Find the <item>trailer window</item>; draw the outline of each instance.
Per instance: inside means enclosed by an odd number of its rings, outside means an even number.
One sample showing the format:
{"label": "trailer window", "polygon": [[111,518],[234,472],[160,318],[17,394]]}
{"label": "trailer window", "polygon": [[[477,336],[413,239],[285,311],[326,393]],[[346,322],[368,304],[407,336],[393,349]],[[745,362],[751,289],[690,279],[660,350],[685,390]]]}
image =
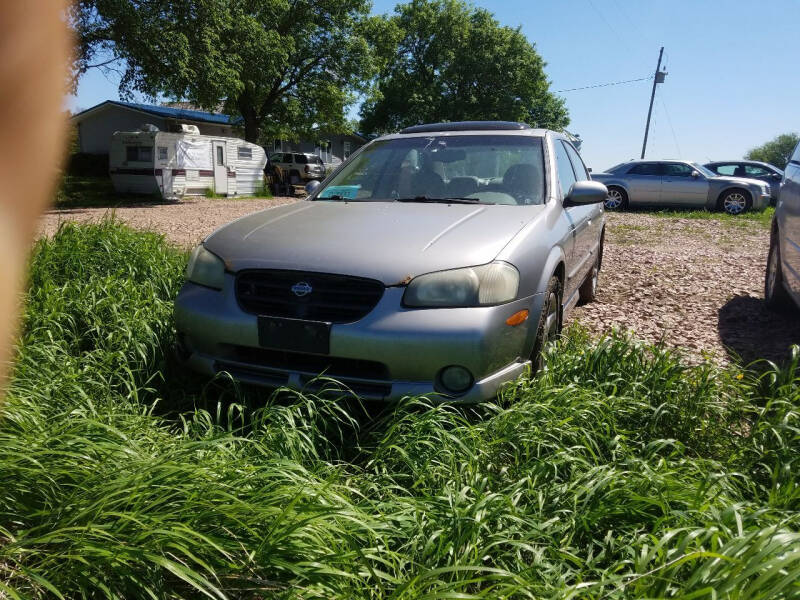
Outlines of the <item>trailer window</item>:
{"label": "trailer window", "polygon": [[166,161],[168,157],[168,154],[167,147],[158,147],[158,160],[161,161]]}
{"label": "trailer window", "polygon": [[126,146],[126,161],[147,162],[152,162],[152,147],[148,146]]}
{"label": "trailer window", "polygon": [[250,147],[240,146],[238,148],[238,160],[252,160],[252,150]]}

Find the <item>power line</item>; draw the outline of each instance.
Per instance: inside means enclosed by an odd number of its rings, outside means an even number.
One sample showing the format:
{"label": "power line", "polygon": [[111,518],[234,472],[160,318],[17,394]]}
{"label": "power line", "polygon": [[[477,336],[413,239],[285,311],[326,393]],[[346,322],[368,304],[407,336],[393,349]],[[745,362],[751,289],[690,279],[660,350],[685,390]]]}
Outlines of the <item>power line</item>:
{"label": "power line", "polygon": [[655,75],[651,75],[646,77],[628,80],[598,84],[566,89],[558,90],[554,93],[559,93],[582,90],[603,87],[612,86],[631,83],[649,80],[653,79]]}
{"label": "power line", "polygon": [[667,118],[667,121],[672,132],[672,134],[676,147],[678,151],[678,157],[681,158],[682,154],[674,128],[665,102],[664,103],[663,95],[659,95],[659,99],[661,103]]}

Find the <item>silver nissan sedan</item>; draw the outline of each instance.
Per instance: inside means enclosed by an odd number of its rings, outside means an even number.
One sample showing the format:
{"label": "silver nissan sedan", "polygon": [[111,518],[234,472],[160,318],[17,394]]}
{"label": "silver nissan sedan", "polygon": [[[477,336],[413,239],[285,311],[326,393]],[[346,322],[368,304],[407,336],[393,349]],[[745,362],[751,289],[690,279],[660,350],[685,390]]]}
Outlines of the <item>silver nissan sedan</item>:
{"label": "silver nissan sedan", "polygon": [[580,300],[591,301],[595,296],[603,249],[605,186],[591,179],[577,151],[565,135],[512,122],[465,122],[415,126],[366,144],[301,201],[248,215],[216,230],[193,251],[187,269],[187,280],[175,303],[179,355],[188,366],[208,376],[227,371],[236,380],[268,386],[316,390],[320,374],[338,381],[362,398],[388,400],[420,395],[461,402],[478,402],[493,397],[503,384],[538,366],[542,347],[559,333],[566,313]]}

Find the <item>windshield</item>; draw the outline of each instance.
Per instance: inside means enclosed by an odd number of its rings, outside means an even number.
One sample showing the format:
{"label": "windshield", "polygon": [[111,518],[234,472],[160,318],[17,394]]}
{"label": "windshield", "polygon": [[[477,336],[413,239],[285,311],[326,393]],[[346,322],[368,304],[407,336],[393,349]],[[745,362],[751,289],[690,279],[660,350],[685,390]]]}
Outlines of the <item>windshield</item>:
{"label": "windshield", "polygon": [[521,135],[452,135],[445,136],[407,137],[378,141],[366,147],[347,164],[316,196],[314,200],[365,201],[438,201],[457,200],[476,203],[518,205],[543,204],[545,193],[542,142],[541,138]]}
{"label": "windshield", "polygon": [[694,163],[690,163],[693,168],[701,173],[707,177],[719,177],[719,174],[714,172],[707,168],[697,163],[692,162]]}

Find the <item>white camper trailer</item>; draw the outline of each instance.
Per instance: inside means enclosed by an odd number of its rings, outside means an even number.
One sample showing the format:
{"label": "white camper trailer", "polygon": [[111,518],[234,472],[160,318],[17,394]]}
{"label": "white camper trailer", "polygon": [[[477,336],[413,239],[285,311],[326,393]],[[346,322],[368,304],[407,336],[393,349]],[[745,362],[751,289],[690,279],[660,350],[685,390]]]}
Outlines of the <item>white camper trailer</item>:
{"label": "white camper trailer", "polygon": [[196,126],[182,125],[182,133],[160,132],[152,126],[143,126],[142,131],[117,132],[113,134],[109,157],[109,171],[115,190],[124,193],[159,194],[166,199],[174,199],[186,195],[204,195],[210,191],[219,195],[253,195],[263,186],[266,155],[262,147],[237,138],[199,135]]}

